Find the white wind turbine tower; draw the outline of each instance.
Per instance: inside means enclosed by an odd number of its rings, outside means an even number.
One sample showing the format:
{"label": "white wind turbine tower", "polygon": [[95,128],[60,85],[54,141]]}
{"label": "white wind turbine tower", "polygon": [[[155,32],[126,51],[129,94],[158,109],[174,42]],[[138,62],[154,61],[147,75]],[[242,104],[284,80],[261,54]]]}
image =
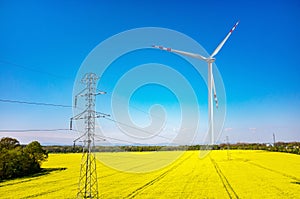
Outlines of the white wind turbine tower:
{"label": "white wind turbine tower", "polygon": [[209,129],[209,133],[211,136],[211,145],[215,144],[214,143],[214,128],[213,122],[214,124],[213,117],[213,108],[212,89],[214,93],[214,99],[216,104],[216,108],[218,108],[218,102],[216,92],[214,79],[212,69],[212,63],[215,62],[215,58],[214,58],[221,49],[239,23],[239,21],[238,21],[222,41],[213,52],[209,57],[205,57],[199,54],[192,53],[173,49],[164,47],[162,46],[153,45],[152,47],[167,51],[172,52],[183,55],[202,60],[206,61],[208,64],[208,117]]}

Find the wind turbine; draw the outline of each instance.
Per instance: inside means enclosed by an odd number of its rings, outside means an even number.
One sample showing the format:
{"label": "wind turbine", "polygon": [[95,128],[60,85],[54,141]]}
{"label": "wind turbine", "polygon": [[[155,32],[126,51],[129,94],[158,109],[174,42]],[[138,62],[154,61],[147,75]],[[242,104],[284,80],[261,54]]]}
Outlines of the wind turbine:
{"label": "wind turbine", "polygon": [[205,57],[199,54],[192,53],[179,50],[171,49],[173,48],[168,48],[161,46],[154,45],[151,47],[171,52],[198,59],[205,61],[208,65],[208,116],[209,128],[209,132],[211,136],[211,145],[215,144],[214,143],[214,139],[213,112],[213,107],[212,90],[214,93],[214,99],[216,104],[216,108],[218,108],[218,102],[216,92],[215,84],[212,70],[212,66],[213,62],[217,59],[214,58],[221,49],[232,33],[236,28],[239,23],[239,20],[233,27],[222,41],[213,52],[209,57]]}

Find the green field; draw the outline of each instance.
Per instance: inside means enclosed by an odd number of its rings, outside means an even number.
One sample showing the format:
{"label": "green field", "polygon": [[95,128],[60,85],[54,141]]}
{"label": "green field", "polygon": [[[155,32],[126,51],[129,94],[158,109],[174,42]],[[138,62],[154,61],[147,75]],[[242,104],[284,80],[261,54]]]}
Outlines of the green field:
{"label": "green field", "polygon": [[[199,158],[199,151],[176,152],[102,153],[96,155],[103,162],[98,161],[98,179],[99,193],[102,198],[222,198],[300,198],[300,156],[291,154],[261,151],[245,151],[237,150],[225,151],[212,151],[209,155],[204,158]],[[21,178],[0,183],[0,198],[76,198],[81,158],[81,154],[50,154],[48,161],[41,166],[48,169],[48,173],[43,175],[38,175],[34,177]],[[174,161],[167,165],[174,157],[179,157]],[[104,163],[111,166],[105,166],[102,162]]]}

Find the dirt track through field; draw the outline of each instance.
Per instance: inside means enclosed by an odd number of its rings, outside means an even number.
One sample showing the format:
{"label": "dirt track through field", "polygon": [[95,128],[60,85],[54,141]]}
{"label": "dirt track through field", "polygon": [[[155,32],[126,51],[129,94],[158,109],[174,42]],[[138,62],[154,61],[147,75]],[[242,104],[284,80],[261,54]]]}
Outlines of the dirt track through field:
{"label": "dirt track through field", "polygon": [[222,182],[223,185],[229,197],[230,198],[232,199],[239,198],[238,196],[231,185],[226,177],[219,167],[215,160],[214,159],[210,157],[211,162],[212,162],[217,173]]}
{"label": "dirt track through field", "polygon": [[264,166],[253,162],[248,161],[247,163],[248,163],[255,166],[268,171],[271,172],[282,175],[282,176],[287,177],[291,179],[296,181],[300,181],[300,179],[294,176],[284,173],[280,171],[275,170]]}
{"label": "dirt track through field", "polygon": [[148,182],[142,186],[138,188],[126,197],[124,198],[129,198],[129,199],[133,198],[149,187],[160,181],[162,179],[169,173],[175,169],[179,166],[185,161],[189,159],[192,155],[191,153],[190,155],[173,166],[155,178]]}

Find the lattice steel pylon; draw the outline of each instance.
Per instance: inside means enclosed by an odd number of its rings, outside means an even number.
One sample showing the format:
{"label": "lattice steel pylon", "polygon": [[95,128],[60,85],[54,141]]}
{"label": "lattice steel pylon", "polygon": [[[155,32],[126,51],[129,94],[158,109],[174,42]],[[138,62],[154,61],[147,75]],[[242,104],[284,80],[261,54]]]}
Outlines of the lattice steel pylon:
{"label": "lattice steel pylon", "polygon": [[95,118],[110,116],[102,113],[100,113],[95,111],[95,101],[96,97],[94,96],[107,93],[102,91],[97,91],[96,87],[96,83],[99,78],[96,74],[92,73],[87,73],[82,80],[82,83],[86,84],[86,88],[84,89],[75,96],[75,108],[77,105],[77,97],[85,97],[86,105],[86,109],[79,114],[71,118],[70,125],[70,129],[72,129],[72,121],[75,120],[84,119],[85,127],[85,133],[77,139],[83,139],[83,150],[78,188],[77,198],[99,198],[97,177],[96,162],[95,154],[93,153],[93,149],[95,145]]}

